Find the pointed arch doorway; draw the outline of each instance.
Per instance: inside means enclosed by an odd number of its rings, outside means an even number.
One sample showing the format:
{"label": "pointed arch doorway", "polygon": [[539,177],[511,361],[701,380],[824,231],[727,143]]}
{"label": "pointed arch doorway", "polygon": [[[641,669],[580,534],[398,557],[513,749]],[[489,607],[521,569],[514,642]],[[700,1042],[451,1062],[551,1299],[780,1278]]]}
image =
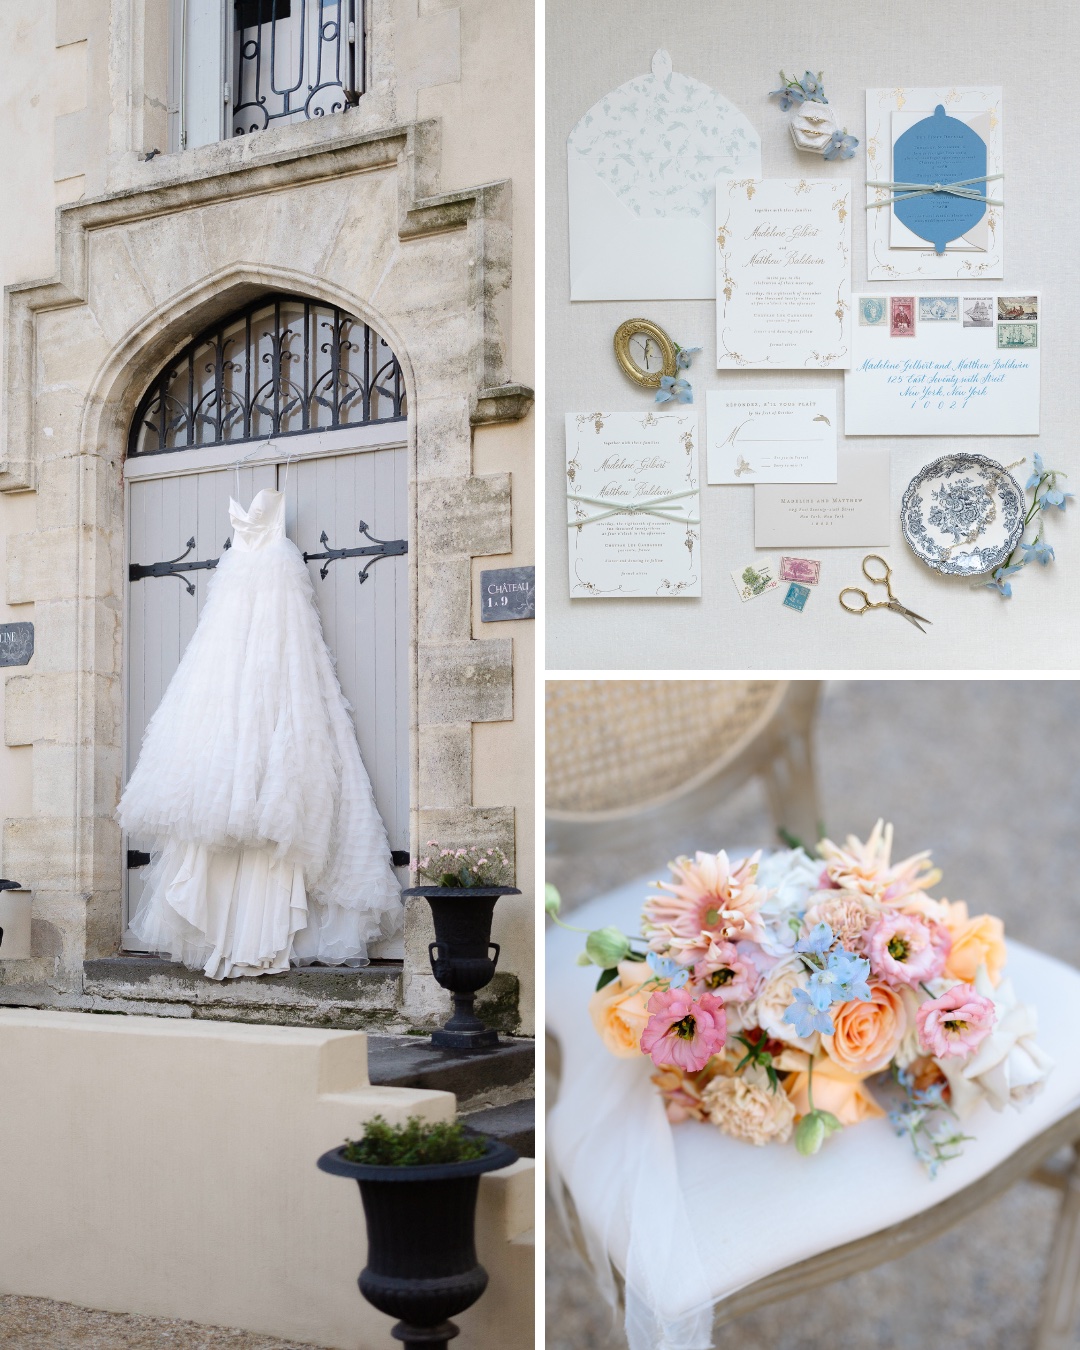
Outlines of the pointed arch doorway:
{"label": "pointed arch doorway", "polygon": [[[246,506],[258,490],[272,486],[286,493],[286,532],[307,557],[323,628],[352,712],[361,751],[403,884],[408,884],[410,700],[408,562],[408,407],[400,364],[385,340],[370,326],[338,307],[292,294],[273,294],[262,298],[202,332],[160,371],[142,397],[131,424],[125,471],[126,548],[124,781],[137,761],[143,734],[195,630],[216,560],[229,539],[228,501],[234,495]],[[143,868],[149,860],[146,841],[125,838],[124,949],[141,951],[128,926],[141,894]],[[404,951],[400,937],[371,950],[373,956],[400,960]]]}

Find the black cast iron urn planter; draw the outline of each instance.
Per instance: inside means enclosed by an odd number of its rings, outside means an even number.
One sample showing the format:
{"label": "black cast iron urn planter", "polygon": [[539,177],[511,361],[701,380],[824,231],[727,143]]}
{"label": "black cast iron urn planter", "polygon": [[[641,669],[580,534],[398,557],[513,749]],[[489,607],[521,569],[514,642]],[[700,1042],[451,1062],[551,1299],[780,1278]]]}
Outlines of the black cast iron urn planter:
{"label": "black cast iron urn planter", "polygon": [[391,1335],[407,1345],[443,1350],[460,1330],[449,1319],[470,1307],[483,1295],[489,1275],[477,1259],[475,1247],[475,1214],[480,1174],[509,1166],[520,1156],[508,1146],[488,1138],[485,1155],[469,1161],[415,1166],[372,1165],[348,1162],[341,1147],[323,1154],[317,1165],[323,1171],[357,1180],[365,1213],[368,1239],[368,1259],[358,1281],[362,1296],[380,1311],[399,1319]]}
{"label": "black cast iron urn planter", "polygon": [[494,975],[500,951],[499,944],[490,941],[493,910],[500,896],[521,894],[519,888],[504,886],[481,886],[462,888],[429,885],[404,890],[403,895],[417,895],[426,898],[432,911],[436,940],[429,945],[429,958],[436,981],[454,995],[454,1012],[444,1026],[432,1033],[432,1045],[461,1050],[481,1050],[499,1045],[497,1031],[487,1027],[474,1011],[475,993],[487,985]]}

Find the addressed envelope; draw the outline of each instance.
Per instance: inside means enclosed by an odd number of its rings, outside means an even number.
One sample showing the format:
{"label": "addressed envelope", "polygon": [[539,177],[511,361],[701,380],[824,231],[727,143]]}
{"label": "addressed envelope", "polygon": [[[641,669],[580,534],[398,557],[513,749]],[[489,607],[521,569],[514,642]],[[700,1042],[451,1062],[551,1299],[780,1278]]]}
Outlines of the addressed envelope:
{"label": "addressed envelope", "polygon": [[[1004,207],[990,205],[981,221],[960,239],[949,243],[941,255],[935,254],[933,246],[896,221],[890,205],[867,210],[867,279],[888,281],[999,278],[1004,276]],[[866,96],[866,175],[868,182],[893,182],[893,147],[900,134],[942,105],[949,115],[967,123],[984,140],[987,150],[987,175],[1003,174],[1002,89],[995,86],[962,87],[943,86],[934,88],[910,88],[868,89]],[[1004,177],[986,183],[988,197],[1006,201]],[[891,195],[888,189],[867,187],[867,201],[888,202]]]}
{"label": "addressed envelope", "polygon": [[[849,436],[1035,435],[1040,431],[1040,336],[1043,309],[1040,295],[1031,288],[1019,286],[973,294],[926,296],[908,290],[904,296],[914,299],[915,329],[894,337],[888,322],[854,325],[852,365],[845,377],[845,434]],[[1039,317],[1030,321],[998,320],[999,300],[1009,301],[1021,298]],[[892,297],[879,291],[872,297],[856,297],[856,311],[862,315],[864,298],[883,305],[887,315]],[[947,304],[941,317],[935,316],[931,302],[941,297]]]}
{"label": "addressed envelope", "polygon": [[759,485],[755,487],[755,547],[767,548],[879,547],[889,545],[894,517],[890,500],[890,455],[887,448],[839,449],[837,483],[829,485]]}
{"label": "addressed envelope", "polygon": [[707,481],[712,484],[835,482],[837,473],[836,398],[834,389],[806,389],[796,390],[754,390],[707,393]]}
{"label": "addressed envelope", "polygon": [[761,177],[759,137],[748,119],[715,89],[691,77],[672,72],[669,54],[659,50],[653,58],[652,73],[634,78],[603,97],[576,123],[567,140],[571,300],[709,299],[715,297],[715,183],[717,176]]}

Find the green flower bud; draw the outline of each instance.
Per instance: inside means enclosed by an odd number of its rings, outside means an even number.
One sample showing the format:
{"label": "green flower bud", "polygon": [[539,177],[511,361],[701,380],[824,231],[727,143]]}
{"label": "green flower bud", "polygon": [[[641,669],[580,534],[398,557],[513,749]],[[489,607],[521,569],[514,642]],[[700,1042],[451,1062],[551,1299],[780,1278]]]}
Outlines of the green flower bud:
{"label": "green flower bud", "polygon": [[814,1111],[803,1117],[796,1129],[795,1136],[796,1147],[800,1154],[807,1156],[815,1154],[820,1150],[826,1136],[826,1125],[821,1113]]}
{"label": "green flower bud", "polygon": [[580,966],[588,966],[593,964],[589,956],[586,952],[580,952],[576,959],[576,964]]}
{"label": "green flower bud", "polygon": [[611,926],[591,932],[586,939],[585,950],[592,962],[604,969],[615,967],[630,951],[629,941],[619,929]]}
{"label": "green flower bud", "polygon": [[547,913],[554,916],[560,912],[561,904],[561,897],[557,888],[553,885],[549,883],[545,887],[545,909]]}

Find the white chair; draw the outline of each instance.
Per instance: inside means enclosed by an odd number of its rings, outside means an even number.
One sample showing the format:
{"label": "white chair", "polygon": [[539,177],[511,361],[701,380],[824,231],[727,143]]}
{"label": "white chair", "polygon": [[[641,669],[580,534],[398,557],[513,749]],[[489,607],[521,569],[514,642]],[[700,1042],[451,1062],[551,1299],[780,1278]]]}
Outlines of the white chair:
{"label": "white chair", "polygon": [[[1041,1006],[1048,1048],[1058,1061],[1045,1092],[1024,1112],[978,1113],[964,1158],[945,1167],[936,1182],[924,1185],[912,1172],[907,1147],[883,1121],[867,1122],[843,1133],[814,1159],[800,1159],[790,1147],[750,1148],[715,1132],[706,1146],[763,1196],[782,1174],[788,1185],[844,1185],[852,1169],[879,1159],[898,1177],[911,1178],[887,1205],[853,1205],[854,1227],[843,1210],[821,1218],[812,1252],[749,1233],[741,1245],[737,1287],[712,1286],[715,1327],[759,1307],[896,1258],[960,1221],[1026,1176],[1062,1191],[1035,1350],[1068,1350],[1073,1345],[1080,1284],[1080,1062],[1071,1043],[1080,1024],[1080,974],[1017,943],[1010,943],[1010,968],[1022,997]],[[547,708],[549,846],[565,865],[575,854],[620,848],[629,840],[656,839],[657,857],[665,856],[664,834],[756,774],[765,779],[776,824],[801,839],[816,838],[817,805],[810,732],[819,689],[809,682],[549,681]],[[549,1104],[564,1090],[598,1104],[603,1096],[600,1074],[626,1085],[625,1061],[603,1062],[585,1010],[591,981],[572,962],[581,940],[559,930],[549,935]],[[624,1289],[617,1239],[597,1249],[598,1201],[578,1175],[575,1195],[572,1157],[561,1166],[554,1134],[548,1176],[576,1247],[597,1277]],[[633,924],[645,885],[638,881],[581,907],[570,922],[590,926]],[[1047,1019],[1046,999],[1057,1006]],[[895,1219],[881,1225],[879,1211]]]}

